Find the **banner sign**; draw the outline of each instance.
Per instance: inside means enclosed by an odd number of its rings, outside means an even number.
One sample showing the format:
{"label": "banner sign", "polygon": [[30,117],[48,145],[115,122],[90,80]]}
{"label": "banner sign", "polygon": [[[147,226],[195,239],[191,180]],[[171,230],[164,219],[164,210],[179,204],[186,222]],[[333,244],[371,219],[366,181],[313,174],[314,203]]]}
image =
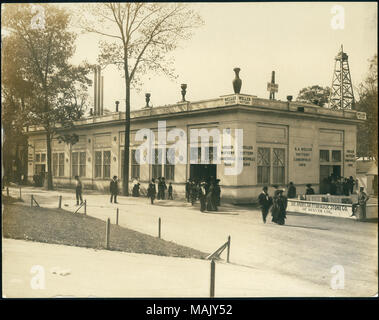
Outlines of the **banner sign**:
{"label": "banner sign", "polygon": [[288,199],[288,203],[287,210],[289,212],[301,213],[310,214],[330,216],[349,218],[352,214],[352,204],[340,204],[324,202],[317,202],[301,200]]}

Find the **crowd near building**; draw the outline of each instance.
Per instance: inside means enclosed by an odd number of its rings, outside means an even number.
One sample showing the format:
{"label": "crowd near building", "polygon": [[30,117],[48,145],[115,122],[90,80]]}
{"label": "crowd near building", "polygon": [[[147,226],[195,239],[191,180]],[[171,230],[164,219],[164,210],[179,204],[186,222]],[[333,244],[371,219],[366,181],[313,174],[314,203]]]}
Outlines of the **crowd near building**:
{"label": "crowd near building", "polygon": [[[219,179],[222,192],[221,196],[223,200],[239,203],[255,201],[264,185],[269,186],[269,192],[273,190],[273,186],[286,187],[290,181],[295,184],[298,193],[305,193],[307,183],[312,185],[316,193],[325,191],[325,181],[331,177],[356,177],[356,142],[357,124],[364,122],[364,114],[351,110],[333,110],[306,103],[293,102],[290,96],[284,101],[259,98],[253,95],[234,93],[207,100],[197,101],[185,101],[185,87],[182,86],[182,101],[171,105],[153,108],[149,106],[149,95],[145,107],[131,112],[130,153],[130,193],[136,180],[140,185],[141,194],[145,194],[151,180],[164,176],[166,183],[172,183],[175,196],[185,197],[185,184],[190,179],[206,180],[210,178]],[[73,186],[76,174],[81,179],[84,189],[95,189],[108,191],[110,179],[114,176],[123,177],[124,138],[125,112],[118,111],[118,105],[116,111],[104,115],[102,104],[97,103],[89,116],[75,122],[75,127],[70,131],[80,136],[76,144],[59,143],[57,139],[52,140],[52,167],[54,183],[60,186]],[[41,127],[30,127],[28,134],[28,180],[32,182],[47,171],[46,137]],[[186,134],[186,160],[173,164],[168,161],[157,161],[160,156],[168,157],[167,149],[175,143],[175,139],[168,140],[165,153],[159,151],[161,145],[157,139],[159,126],[164,122],[166,135],[174,129],[179,129]],[[153,163],[139,163],[135,156],[138,149],[145,140],[138,138],[138,131],[149,128],[156,138],[152,142]],[[209,133],[206,142],[193,141],[189,138],[194,128]],[[227,174],[228,170],[236,166],[237,160],[241,160],[241,170],[235,174]],[[221,134],[217,142],[213,135],[214,129]],[[237,141],[238,132],[241,132],[242,141]]]}

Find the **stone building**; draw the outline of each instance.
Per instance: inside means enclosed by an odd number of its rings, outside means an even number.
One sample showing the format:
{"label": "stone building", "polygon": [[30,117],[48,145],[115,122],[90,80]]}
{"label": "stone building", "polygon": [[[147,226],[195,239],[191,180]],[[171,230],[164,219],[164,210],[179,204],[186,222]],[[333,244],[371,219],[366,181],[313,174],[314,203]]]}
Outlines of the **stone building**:
{"label": "stone building", "polygon": [[[242,203],[255,201],[263,185],[268,185],[272,194],[274,184],[284,188],[291,181],[295,184],[299,194],[304,192],[306,184],[311,183],[318,193],[320,182],[331,174],[347,177],[351,176],[356,177],[356,166],[355,161],[357,124],[363,122],[366,115],[352,110],[332,110],[314,105],[296,102],[262,99],[255,96],[238,93],[208,100],[193,102],[184,101],[173,105],[136,110],[131,112],[131,123],[130,146],[131,151],[130,172],[130,181],[137,180],[141,183],[141,191],[145,192],[148,182],[153,178],[161,176],[173,184],[174,192],[177,196],[184,196],[186,179],[193,178],[205,178],[212,176],[220,179],[222,200]],[[52,140],[52,166],[54,184],[66,186],[73,185],[75,175],[80,175],[85,187],[107,191],[111,177],[117,175],[121,180],[122,174],[125,112],[115,112],[105,115],[94,115],[76,122],[74,132],[79,136],[79,140],[74,146]],[[150,129],[154,134],[156,140],[152,141],[153,158],[159,157],[158,125],[164,123],[158,121],[165,121],[165,133],[170,137],[170,131],[177,128],[187,139],[185,143],[186,155],[182,156],[181,163],[151,164],[140,164],[135,159],[136,150],[147,138],[141,140],[138,133],[142,129]],[[29,129],[28,178],[32,181],[34,175],[46,170],[47,164],[45,136],[41,128],[33,127]],[[220,137],[216,138],[210,134],[210,139],[200,145],[189,138],[194,129],[206,129],[205,133],[220,132]],[[242,161],[242,169],[236,174],[228,174],[228,168],[232,169],[238,160]],[[180,138],[171,137],[171,141],[167,142],[167,149]],[[204,154],[209,155],[209,161],[201,160]],[[238,131],[243,139],[237,141]]]}

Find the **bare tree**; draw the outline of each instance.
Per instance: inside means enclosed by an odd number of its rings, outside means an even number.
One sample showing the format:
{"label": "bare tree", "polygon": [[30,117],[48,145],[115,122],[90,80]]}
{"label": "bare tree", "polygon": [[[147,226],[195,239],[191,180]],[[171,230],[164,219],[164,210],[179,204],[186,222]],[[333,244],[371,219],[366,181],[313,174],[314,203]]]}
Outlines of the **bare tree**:
{"label": "bare tree", "polygon": [[197,13],[190,9],[188,5],[179,3],[99,3],[97,4],[85,4],[78,24],[86,31],[104,36],[107,40],[100,43],[99,63],[103,66],[110,64],[116,65],[123,73],[125,84],[126,116],[125,127],[123,175],[123,195],[130,195],[128,186],[129,178],[130,111],[130,94],[131,88],[139,84],[143,75],[150,71],[162,72],[167,75],[173,77],[174,75],[171,62],[167,54],[176,48],[181,40],[190,39],[193,29],[202,25],[203,21]]}

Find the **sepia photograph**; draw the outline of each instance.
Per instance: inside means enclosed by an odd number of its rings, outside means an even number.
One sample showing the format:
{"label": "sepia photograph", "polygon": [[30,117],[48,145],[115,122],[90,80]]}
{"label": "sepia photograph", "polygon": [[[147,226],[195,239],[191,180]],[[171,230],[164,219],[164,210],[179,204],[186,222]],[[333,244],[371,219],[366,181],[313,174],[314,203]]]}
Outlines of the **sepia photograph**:
{"label": "sepia photograph", "polygon": [[[91,298],[156,299],[142,311],[145,316],[187,317],[233,315],[233,305],[215,299],[305,298],[378,298],[378,145],[377,2],[45,2],[36,3],[1,3],[1,123],[2,201],[1,230],[2,299],[16,298]],[[164,306],[158,302],[161,298],[211,299],[211,303]]]}

